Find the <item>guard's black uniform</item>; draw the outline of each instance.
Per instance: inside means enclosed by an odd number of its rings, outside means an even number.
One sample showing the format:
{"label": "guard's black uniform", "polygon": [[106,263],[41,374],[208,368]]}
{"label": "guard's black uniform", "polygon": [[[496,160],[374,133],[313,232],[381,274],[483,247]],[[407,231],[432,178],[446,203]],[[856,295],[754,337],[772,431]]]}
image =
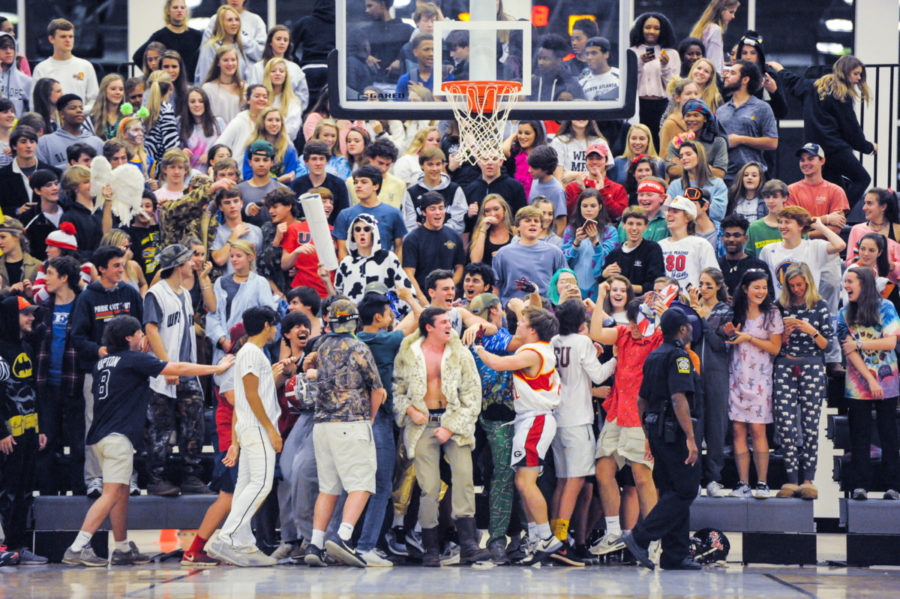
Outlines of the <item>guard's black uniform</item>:
{"label": "guard's black uniform", "polygon": [[661,539],[662,551],[660,567],[675,567],[689,555],[689,526],[690,506],[697,494],[701,475],[699,460],[693,465],[684,464],[688,454],[685,435],[675,416],[671,398],[674,393],[684,393],[691,403],[697,379],[691,360],[681,341],[676,339],[666,339],[645,361],[640,395],[647,403],[644,419],[644,428],[654,459],[653,477],[659,493],[659,501],[646,518],[634,527],[632,535],[639,546],[646,548],[652,540]]}

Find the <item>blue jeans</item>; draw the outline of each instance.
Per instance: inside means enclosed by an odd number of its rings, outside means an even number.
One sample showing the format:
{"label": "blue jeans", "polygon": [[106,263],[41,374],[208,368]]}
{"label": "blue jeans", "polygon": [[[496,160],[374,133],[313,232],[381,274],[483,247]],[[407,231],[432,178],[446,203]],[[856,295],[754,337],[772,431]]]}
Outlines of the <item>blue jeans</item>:
{"label": "blue jeans", "polygon": [[377,471],[376,476],[376,491],[369,499],[357,547],[358,551],[365,552],[375,548],[383,526],[387,505],[391,496],[393,471],[395,466],[396,450],[391,416],[383,409],[379,409],[372,426],[376,450]]}

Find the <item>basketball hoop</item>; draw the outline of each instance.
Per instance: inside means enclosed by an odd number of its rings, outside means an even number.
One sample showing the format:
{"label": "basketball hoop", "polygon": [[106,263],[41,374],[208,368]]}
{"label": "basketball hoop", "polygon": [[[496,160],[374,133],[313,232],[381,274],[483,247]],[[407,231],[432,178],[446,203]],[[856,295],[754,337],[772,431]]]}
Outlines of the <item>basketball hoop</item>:
{"label": "basketball hoop", "polygon": [[476,164],[479,159],[495,156],[502,159],[503,155],[502,150],[503,134],[510,112],[522,87],[521,83],[513,81],[449,81],[441,85],[458,123],[460,141],[458,155],[460,160]]}

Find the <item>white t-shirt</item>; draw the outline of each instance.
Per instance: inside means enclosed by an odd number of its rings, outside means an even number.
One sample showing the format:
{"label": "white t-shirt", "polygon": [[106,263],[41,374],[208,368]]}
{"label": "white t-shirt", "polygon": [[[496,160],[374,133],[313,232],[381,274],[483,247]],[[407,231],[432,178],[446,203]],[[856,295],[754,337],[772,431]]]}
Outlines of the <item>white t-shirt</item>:
{"label": "white t-shirt", "polygon": [[561,402],[554,412],[558,427],[578,426],[593,423],[594,415],[591,394],[591,383],[599,384],[615,372],[616,358],[601,365],[597,358],[596,350],[590,338],[580,334],[570,334],[565,336],[556,335],[551,340],[551,345],[556,356],[557,368],[561,383]]}
{"label": "white t-shirt", "polygon": [[613,100],[617,99],[619,92],[620,78],[618,68],[612,68],[604,74],[595,75],[588,68],[580,75],[579,82],[587,100]]}
{"label": "white t-shirt", "polygon": [[59,82],[63,94],[76,94],[83,99],[85,115],[90,110],[98,94],[99,88],[95,71],[91,63],[86,60],[74,56],[67,60],[60,61],[51,57],[38,64],[33,71],[33,80],[37,81],[42,78],[52,78]]}
{"label": "white t-shirt", "polygon": [[820,287],[821,275],[830,262],[828,252],[829,242],[821,239],[803,239],[796,248],[786,249],[783,242],[779,243],[772,243],[764,247],[760,252],[759,257],[768,267],[772,276],[775,298],[780,298],[784,282],[783,278],[786,270],[793,262],[805,262],[809,267],[817,288]]}
{"label": "white t-shirt", "polygon": [[238,351],[233,369],[235,378],[234,383],[235,398],[234,411],[237,420],[236,429],[246,431],[252,427],[263,428],[253,413],[247,399],[243,383],[243,377],[247,374],[255,374],[258,378],[258,394],[261,400],[266,415],[272,425],[276,426],[281,413],[281,409],[278,403],[272,367],[264,352],[256,345],[248,342]]}
{"label": "white t-shirt", "polygon": [[[586,163],[586,150],[588,146],[594,143],[600,143],[607,147],[607,157],[613,156],[607,143],[601,138],[586,140],[579,140],[573,139],[566,141],[566,138],[560,139],[558,136],[553,138],[549,145],[556,151],[559,163],[565,171],[583,172],[587,172]],[[608,168],[613,164],[613,160],[608,157]]]}
{"label": "white t-shirt", "polygon": [[678,241],[674,241],[670,236],[658,242],[663,254],[666,275],[678,281],[681,288],[685,290],[689,284],[696,287],[699,285],[699,277],[702,270],[708,267],[718,268],[718,264],[713,246],[704,238],[692,234]]}

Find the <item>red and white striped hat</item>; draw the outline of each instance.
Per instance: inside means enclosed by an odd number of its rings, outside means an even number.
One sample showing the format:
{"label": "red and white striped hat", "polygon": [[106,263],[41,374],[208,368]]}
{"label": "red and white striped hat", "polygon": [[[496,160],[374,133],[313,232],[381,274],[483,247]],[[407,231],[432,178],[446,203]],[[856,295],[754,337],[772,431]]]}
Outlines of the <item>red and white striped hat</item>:
{"label": "red and white striped hat", "polygon": [[62,222],[58,230],[54,231],[48,235],[45,242],[47,245],[69,250],[78,250],[78,245],[77,240],[75,236],[76,232],[75,226],[70,222]]}

